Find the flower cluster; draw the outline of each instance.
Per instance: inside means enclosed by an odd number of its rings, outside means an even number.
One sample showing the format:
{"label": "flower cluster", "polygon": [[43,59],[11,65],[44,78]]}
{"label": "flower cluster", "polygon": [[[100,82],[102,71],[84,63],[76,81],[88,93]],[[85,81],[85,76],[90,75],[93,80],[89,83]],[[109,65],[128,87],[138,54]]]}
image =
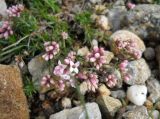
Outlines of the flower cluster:
{"label": "flower cluster", "polygon": [[24,6],[21,4],[16,5],[12,6],[7,9],[7,13],[8,13],[10,17],[20,17],[21,12],[24,10]]}
{"label": "flower cluster", "polygon": [[106,79],[106,83],[108,87],[113,88],[115,86],[116,86],[117,83],[117,79],[115,75],[113,74],[109,74]]}
{"label": "flower cluster", "polygon": [[96,66],[96,69],[101,69],[99,68],[103,66],[102,65],[106,63],[106,62],[104,54],[105,53],[104,48],[100,47],[100,48],[96,46],[94,46],[92,52],[90,52],[87,56],[87,60],[90,62],[94,63],[94,66]]}
{"label": "flower cluster", "polygon": [[122,74],[123,78],[123,79],[127,81],[131,79],[131,75],[128,74],[128,68],[127,70],[128,60],[125,60],[123,61],[119,64],[119,68]]}
{"label": "flower cluster", "polygon": [[89,73],[79,73],[77,76],[77,78],[81,79],[87,83],[88,91],[91,91],[95,92],[98,87],[98,83],[99,83],[98,77],[96,73],[92,73],[88,72]]}
{"label": "flower cluster", "polygon": [[46,53],[42,56],[46,61],[47,61],[53,58],[59,51],[59,44],[54,41],[50,42],[45,42],[44,44]]}
{"label": "flower cluster", "polygon": [[69,65],[71,61],[74,62],[76,57],[76,52],[72,51],[71,50],[68,54],[68,55],[64,60],[65,64]]}
{"label": "flower cluster", "polygon": [[62,32],[61,35],[63,40],[69,39],[68,38],[68,33],[64,32]]}
{"label": "flower cluster", "polygon": [[137,59],[140,59],[142,55],[142,52],[136,48],[136,44],[137,45],[135,41],[132,39],[130,39],[126,41],[122,41],[121,39],[117,39],[116,41],[116,45],[119,50],[123,50],[128,54],[132,56]]}
{"label": "flower cluster", "polygon": [[65,85],[70,85],[71,87],[75,87],[75,83],[74,79],[75,73],[76,75],[79,71],[78,68],[80,64],[79,62],[73,63],[75,62],[70,61],[70,64],[69,65],[63,64],[59,61],[58,64],[54,69],[53,74],[59,77],[60,77],[59,84],[58,82],[59,88],[62,92],[63,91],[65,87]]}
{"label": "flower cluster", "polygon": [[41,85],[43,86],[47,86],[48,88],[51,87],[52,84],[53,86],[54,82],[50,75],[47,75],[43,77],[41,81]]}
{"label": "flower cluster", "polygon": [[0,27],[0,38],[4,38],[7,39],[11,34],[12,36],[13,32],[10,25],[8,21],[4,21],[4,23],[3,21]]}

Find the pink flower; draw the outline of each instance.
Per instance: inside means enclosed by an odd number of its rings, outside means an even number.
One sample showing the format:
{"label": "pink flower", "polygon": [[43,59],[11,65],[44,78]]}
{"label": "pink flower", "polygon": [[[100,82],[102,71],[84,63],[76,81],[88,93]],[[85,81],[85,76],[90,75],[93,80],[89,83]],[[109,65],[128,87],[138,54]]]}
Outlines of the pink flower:
{"label": "pink flower", "polygon": [[88,80],[86,81],[88,86],[88,90],[91,91],[95,92],[95,91],[98,87],[98,81],[99,83],[98,76],[96,74],[92,73],[93,74],[88,74]]}
{"label": "pink flower", "polygon": [[24,10],[24,6],[21,4],[16,5],[12,6],[7,9],[7,13],[8,13],[10,17],[20,17],[21,12]]}
{"label": "pink flower", "polygon": [[104,52],[105,52],[103,48],[100,47],[100,48],[96,46],[94,46],[92,52],[87,55],[87,59],[88,61],[93,63],[94,65],[94,67],[95,65],[98,70],[100,67],[102,67],[102,65],[106,63],[105,56],[104,57]]}
{"label": "pink flower", "polygon": [[83,79],[81,80],[87,79],[87,75],[83,72],[79,72],[76,76],[76,78]]}
{"label": "pink flower", "polygon": [[95,73],[91,73],[87,72],[89,73],[83,73],[79,74],[83,77],[78,77],[83,80],[87,83],[87,85],[88,91],[92,91],[95,92],[95,91],[98,87],[99,79],[98,81],[98,77]]}
{"label": "pink flower", "polygon": [[108,87],[113,88],[115,85],[116,87],[117,81],[117,79],[115,75],[113,74],[109,74],[111,75],[108,75],[106,79],[106,83]]}
{"label": "pink flower", "polygon": [[120,63],[119,67],[121,71],[124,71],[128,64],[128,60],[124,60],[124,61]]}
{"label": "pink flower", "polygon": [[60,61],[58,61],[58,65],[54,68],[54,72],[53,70],[54,75],[59,76],[63,75],[64,74],[64,70],[65,70],[67,66],[63,64],[62,65]]}
{"label": "pink flower", "polygon": [[73,62],[74,62],[76,57],[76,52],[72,51],[68,53],[68,55],[64,60],[65,64],[69,65],[71,60]]}
{"label": "pink flower", "polygon": [[53,58],[59,51],[59,44],[54,41],[50,42],[45,42],[44,44],[46,52],[42,57],[47,61],[51,59],[53,59]]}
{"label": "pink flower", "polygon": [[51,77],[50,75],[47,75],[43,77],[41,81],[41,85],[49,87],[53,84],[54,84],[54,82]]}
{"label": "pink flower", "polygon": [[128,60],[126,60],[122,61],[119,65],[119,69],[120,67],[121,74],[123,78],[123,79],[127,81],[131,79],[131,75],[129,74],[128,73],[128,67],[127,69],[128,64]]}
{"label": "pink flower", "polygon": [[68,38],[68,33],[64,32],[62,32],[61,35],[63,40],[69,39]]}
{"label": "pink flower", "polygon": [[0,26],[0,38],[4,38],[7,39],[11,34],[12,36],[13,32],[10,25],[8,21],[5,21],[1,23]]}
{"label": "pink flower", "polygon": [[136,48],[137,46],[136,42],[132,39],[130,39],[127,41],[122,41],[121,39],[117,39],[115,43],[118,49],[124,52],[125,53],[126,53],[131,56],[137,59],[140,59],[142,55],[142,52]]}
{"label": "pink flower", "polygon": [[128,8],[131,9],[135,8],[136,5],[130,2],[128,2],[127,5]]}
{"label": "pink flower", "polygon": [[64,81],[63,80],[59,80],[58,82],[58,86],[60,90],[60,91],[64,91],[65,85]]}

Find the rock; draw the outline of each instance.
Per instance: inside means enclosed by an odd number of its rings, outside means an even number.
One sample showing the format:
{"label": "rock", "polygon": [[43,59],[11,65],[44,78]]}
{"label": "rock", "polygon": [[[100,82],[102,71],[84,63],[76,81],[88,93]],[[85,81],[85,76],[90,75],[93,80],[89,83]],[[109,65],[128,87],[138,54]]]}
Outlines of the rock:
{"label": "rock", "polygon": [[114,116],[117,111],[122,105],[120,101],[119,100],[109,96],[101,95],[97,97],[97,103],[99,104],[101,111],[107,119],[108,118],[114,117]]}
{"label": "rock", "polygon": [[160,26],[159,28],[160,22],[160,5],[154,4],[142,4],[138,5],[135,5],[137,6],[133,9],[131,10],[127,10],[122,6],[117,7],[119,8],[114,8],[110,9],[107,16],[109,20],[109,22],[112,26],[112,31],[114,32],[118,30],[123,29],[131,31],[138,35],[141,39],[146,40],[150,40],[155,41],[160,39],[160,33],[159,35],[160,30]]}
{"label": "rock", "polygon": [[144,106],[137,106],[136,108],[123,114],[123,118],[126,119],[149,119],[149,116],[147,110]]}
{"label": "rock", "polygon": [[[49,119],[86,119],[86,112],[84,108],[82,107],[84,106],[80,106],[70,109],[66,109],[55,114],[51,115]],[[88,103],[87,102],[86,107],[88,113],[89,119],[102,119],[100,111],[98,105],[95,103]]]}
{"label": "rock", "polygon": [[104,15],[100,15],[99,17],[98,15],[96,22],[98,26],[104,30],[110,30],[109,22],[108,18]]}
{"label": "rock", "polygon": [[154,2],[154,0],[135,0],[136,3],[140,3],[147,4],[153,4]]}
{"label": "rock", "polygon": [[0,113],[1,119],[29,119],[29,112],[27,104],[27,101],[24,93],[23,90],[22,80],[20,70],[19,71],[18,67],[9,65],[0,65]]}
{"label": "rock", "polygon": [[150,80],[147,81],[147,86],[149,94],[149,99],[154,103],[159,99],[160,95],[160,84],[158,80],[154,79]]}
{"label": "rock", "polygon": [[98,90],[101,96],[102,95],[109,96],[111,93],[109,89],[103,84],[99,86]]}
{"label": "rock", "polygon": [[80,93],[83,95],[85,95],[88,90],[88,86],[86,82],[82,82],[80,85]]}
{"label": "rock", "polygon": [[155,57],[155,52],[153,48],[152,47],[148,47],[148,49],[147,47],[144,53],[144,57],[148,60],[153,60]]}
{"label": "rock", "polygon": [[109,51],[105,51],[105,54],[104,55],[106,60],[106,64],[109,64],[112,59],[114,58],[114,54],[113,53]]}
{"label": "rock", "polygon": [[63,108],[71,108],[72,107],[71,100],[70,98],[64,97],[61,102]]}
{"label": "rock", "polygon": [[131,79],[129,80],[124,80],[124,82],[130,85],[135,85],[135,84],[139,85],[141,84],[145,84],[145,81],[151,76],[151,72],[145,60],[141,58],[141,59],[129,62],[127,66],[127,71],[128,69],[127,73],[131,76]]}
{"label": "rock", "polygon": [[143,105],[146,100],[147,91],[147,87],[143,85],[134,85],[130,87],[127,89],[127,96],[128,100],[132,102],[134,104],[139,106]]}
{"label": "rock", "polygon": [[155,110],[154,111],[153,110],[151,114],[153,118],[154,119],[159,119],[159,111]]}
{"label": "rock", "polygon": [[28,68],[31,75],[32,75],[32,79],[35,84],[39,90],[40,92],[40,86],[41,88],[40,84],[41,80],[44,75],[46,75],[50,74],[49,71],[49,69],[48,62],[43,59],[42,56],[43,55],[39,55],[37,56],[31,60],[28,64]]}
{"label": "rock", "polygon": [[156,104],[156,109],[160,111],[160,102],[159,100]]}
{"label": "rock", "polygon": [[152,110],[153,108],[153,104],[150,100],[146,100],[146,102],[144,104],[148,110]]}
{"label": "rock", "polygon": [[157,46],[155,50],[156,52],[156,58],[159,66],[158,67],[160,72],[160,45],[158,46]]}
{"label": "rock", "polygon": [[126,42],[124,43],[129,42],[134,42],[135,46],[131,49],[135,49],[133,50],[143,53],[145,50],[145,46],[143,41],[135,34],[129,31],[125,30],[120,30],[118,31],[117,31],[111,35],[110,39],[109,44],[111,48],[111,50],[113,53],[121,58],[130,59],[135,59],[135,57],[133,57],[134,53],[130,53],[128,49],[127,50],[128,45],[125,46],[125,48],[120,48],[122,49],[119,48],[117,42]]}
{"label": "rock", "polygon": [[83,47],[79,49],[78,48],[77,55],[83,56],[86,56],[89,52],[89,51],[88,47],[84,46],[86,47]]}
{"label": "rock", "polygon": [[117,99],[120,99],[125,98],[126,94],[125,94],[124,90],[117,90],[115,91],[111,91],[111,96]]}
{"label": "rock", "polygon": [[103,1],[99,0],[90,0],[90,1],[92,4],[101,3]]}
{"label": "rock", "polygon": [[5,17],[7,16],[6,9],[7,11],[7,6],[5,0],[1,0],[0,3],[0,16]]}

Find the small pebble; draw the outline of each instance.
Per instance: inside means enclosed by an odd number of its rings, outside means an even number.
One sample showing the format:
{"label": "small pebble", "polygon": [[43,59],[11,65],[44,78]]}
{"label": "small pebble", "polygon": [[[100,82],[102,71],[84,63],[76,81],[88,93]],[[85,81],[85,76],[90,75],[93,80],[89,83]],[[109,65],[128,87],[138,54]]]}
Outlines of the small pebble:
{"label": "small pebble", "polygon": [[118,90],[116,91],[111,91],[111,95],[112,97],[120,99],[125,98],[126,95],[124,91],[122,90]]}
{"label": "small pebble", "polygon": [[150,100],[146,100],[146,102],[144,104],[148,110],[151,110],[153,108],[153,104]]}
{"label": "small pebble", "polygon": [[71,100],[70,98],[64,97],[61,102],[63,108],[71,108],[72,107]]}
{"label": "small pebble", "polygon": [[152,115],[153,119],[159,119],[159,111],[155,110],[152,112]]}
{"label": "small pebble", "polygon": [[134,86],[130,86],[127,91],[127,97],[129,100],[130,101],[134,104],[139,106],[143,105],[146,100],[147,91],[147,87],[144,85],[132,85]]}
{"label": "small pebble", "polygon": [[99,86],[98,90],[100,94],[100,95],[104,95],[109,96],[111,93],[109,89],[103,84]]}
{"label": "small pebble", "polygon": [[148,47],[148,49],[147,47],[144,53],[144,57],[148,60],[151,60],[155,58],[155,52],[153,48],[152,47]]}

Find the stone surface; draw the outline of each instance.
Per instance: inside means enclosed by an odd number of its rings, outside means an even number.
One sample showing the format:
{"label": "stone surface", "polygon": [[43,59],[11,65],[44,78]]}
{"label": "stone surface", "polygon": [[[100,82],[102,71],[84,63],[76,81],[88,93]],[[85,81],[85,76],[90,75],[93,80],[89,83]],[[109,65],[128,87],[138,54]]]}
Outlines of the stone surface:
{"label": "stone surface", "polygon": [[88,90],[88,86],[86,82],[82,82],[80,85],[80,93],[83,95],[85,95]]}
{"label": "stone surface", "polygon": [[156,58],[158,63],[159,73],[160,71],[160,45],[158,46],[157,46],[155,50],[156,52]]}
{"label": "stone surface", "polygon": [[[154,40],[153,41],[160,38],[160,33],[159,35],[160,29],[160,5],[152,4],[139,4],[141,5],[136,5],[136,7],[134,9],[130,10],[124,10],[124,8],[120,7],[119,7],[117,11],[115,8],[111,9],[108,14],[108,18],[111,19],[110,22],[111,25],[112,23],[113,29],[112,27],[113,31],[116,31],[120,29],[126,29],[131,31],[138,35],[138,36],[144,40],[146,39],[150,40]],[[113,15],[110,15],[111,14]]]}
{"label": "stone surface", "polygon": [[23,90],[22,80],[20,72],[18,68],[19,67],[14,66],[0,65],[0,118],[3,119],[29,119],[29,112],[27,104],[27,101],[24,93]]}
{"label": "stone surface", "polygon": [[148,49],[147,47],[144,53],[144,57],[148,60],[153,60],[155,57],[155,52],[153,48],[152,47],[148,47]]}
{"label": "stone surface", "polygon": [[70,98],[64,97],[61,102],[63,108],[71,108],[72,107],[71,100]]}
{"label": "stone surface", "polygon": [[149,119],[149,117],[146,107],[142,106],[137,106],[136,108],[123,114],[123,118],[126,119]]}
{"label": "stone surface", "polygon": [[[50,116],[50,119],[86,119],[86,111],[85,111],[83,106],[79,106],[71,109],[66,109]],[[88,113],[89,119],[102,119],[100,111],[98,105],[95,103],[88,103],[87,102],[86,107]]]}
{"label": "stone surface", "polygon": [[160,97],[160,85],[159,81],[155,79],[152,79],[147,81],[147,86],[149,94],[149,98],[154,104]]}
{"label": "stone surface", "polygon": [[131,39],[134,40],[135,44],[136,42],[136,46],[134,47],[135,49],[140,51],[143,52],[145,51],[145,46],[143,41],[135,34],[129,31],[125,30],[121,30],[117,31],[111,35],[109,44],[111,48],[111,51],[116,55],[123,58],[128,58],[126,59],[131,58],[133,59],[133,56],[128,53],[128,50],[124,51],[124,49],[119,50],[116,44],[117,40],[117,39],[121,39],[121,41],[130,41]]}
{"label": "stone surface", "polygon": [[120,99],[125,98],[126,94],[125,94],[124,90],[117,90],[115,91],[111,91],[111,96],[115,98]]}
{"label": "stone surface", "polygon": [[109,64],[112,59],[114,58],[114,54],[113,53],[109,51],[105,51],[105,54],[104,55],[106,60],[106,64]]}
{"label": "stone surface", "polygon": [[110,30],[109,22],[108,18],[104,15],[99,15],[101,16],[98,16],[96,21],[98,26],[104,30]]}
{"label": "stone surface", "polygon": [[6,9],[7,11],[7,6],[5,0],[0,0],[0,16],[5,17],[7,16]]}
{"label": "stone surface", "polygon": [[159,119],[159,111],[157,110],[153,110],[155,111],[152,111],[151,116],[152,114],[153,119]]}
{"label": "stone surface", "polygon": [[134,104],[139,106],[143,105],[146,100],[147,91],[147,87],[143,85],[134,85],[130,87],[127,89],[127,96],[128,100],[132,102]]}
{"label": "stone surface", "polygon": [[151,76],[151,72],[145,60],[141,58],[141,59],[129,62],[127,66],[128,71],[127,72],[130,76],[131,74],[131,79],[129,80],[124,80],[125,82],[126,83],[130,85],[135,85],[135,84],[139,85],[141,84],[145,84],[145,81]]}
{"label": "stone surface", "polygon": [[109,89],[103,84],[99,86],[98,91],[100,94],[101,95],[109,96],[111,93]]}
{"label": "stone surface", "polygon": [[39,55],[37,56],[31,60],[28,64],[28,68],[31,75],[32,75],[32,79],[35,84],[40,91],[40,82],[43,76],[49,74],[49,71],[48,64],[42,57],[42,55]]}
{"label": "stone surface", "polygon": [[101,95],[97,97],[97,103],[99,104],[101,111],[105,117],[106,118],[110,118],[114,116],[117,111],[122,105],[120,101],[120,100],[114,98],[109,96]]}

